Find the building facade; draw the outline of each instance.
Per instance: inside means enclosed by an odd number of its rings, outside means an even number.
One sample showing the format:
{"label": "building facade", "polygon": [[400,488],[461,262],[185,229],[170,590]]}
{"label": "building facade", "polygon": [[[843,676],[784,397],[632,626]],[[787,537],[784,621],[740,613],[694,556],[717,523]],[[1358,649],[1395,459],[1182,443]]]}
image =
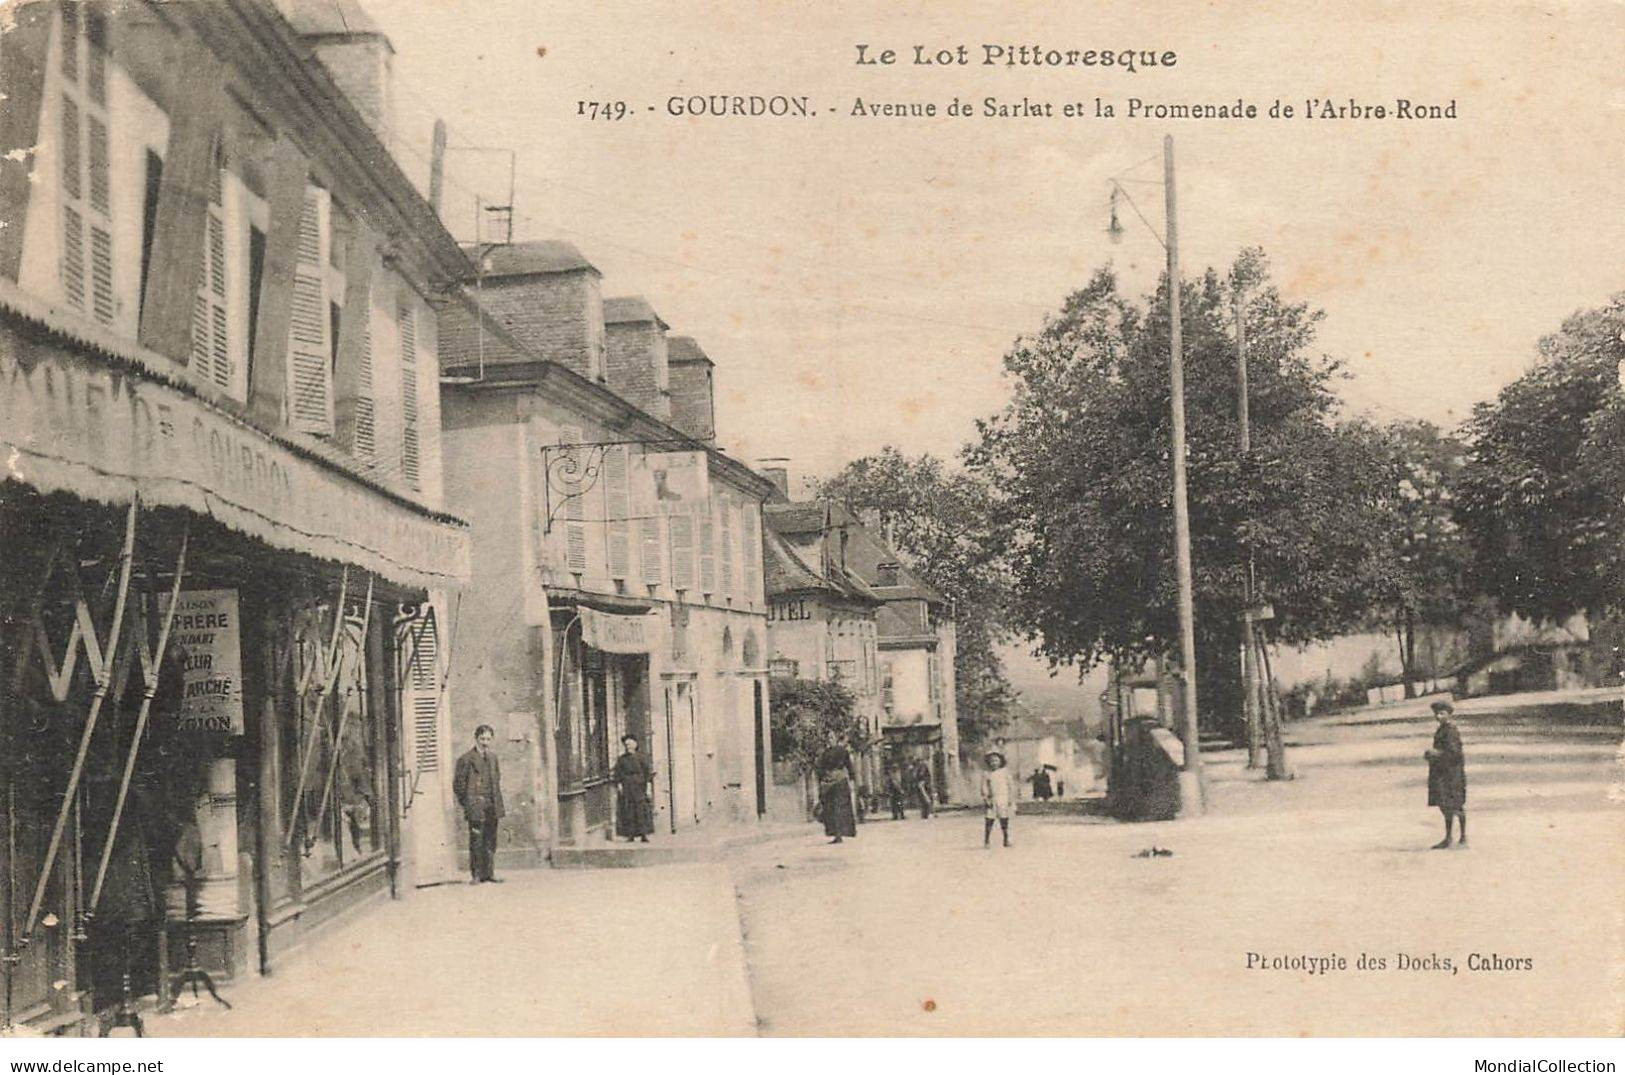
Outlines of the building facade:
{"label": "building facade", "polygon": [[[843,548],[849,545],[857,523],[841,506],[821,502],[807,504],[769,503],[765,508],[764,558],[767,565],[768,635],[768,671],[775,678],[839,682],[851,692],[867,741],[877,746],[882,740],[883,714],[875,616],[882,602],[843,562]],[[882,786],[882,758],[872,747],[858,759],[860,788],[876,793]],[[780,785],[794,790],[783,793],[787,814],[800,794],[802,773],[783,765],[776,771]]]}
{"label": "building facade", "polygon": [[[0,44],[7,93],[0,110],[0,447],[10,462],[0,482],[0,667],[0,806],[5,1022],[53,1029],[166,988],[165,966],[190,933],[215,974],[268,969],[324,920],[412,882],[411,762],[444,719],[444,693],[417,646],[434,604],[468,574],[468,530],[440,508],[437,315],[429,300],[474,277],[471,264],[381,149],[375,131],[276,7],[227,0],[207,5],[22,4]],[[414,725],[412,683],[429,696],[435,712]]]}
{"label": "building facade", "polygon": [[609,775],[623,734],[634,734],[655,769],[654,820],[660,836],[755,820],[766,812],[770,732],[764,651],[767,608],[763,593],[760,506],[772,484],[711,445],[712,430],[670,425],[665,325],[643,299],[602,299],[598,271],[569,244],[531,241],[491,250],[481,259],[480,308],[449,315],[443,362],[449,377],[443,429],[450,505],[469,519],[474,533],[473,577],[461,613],[481,626],[452,659],[453,692],[458,695],[457,738],[468,742],[477,724],[497,729],[510,799],[498,851],[509,862],[530,862],[604,842],[614,832],[614,793]]}

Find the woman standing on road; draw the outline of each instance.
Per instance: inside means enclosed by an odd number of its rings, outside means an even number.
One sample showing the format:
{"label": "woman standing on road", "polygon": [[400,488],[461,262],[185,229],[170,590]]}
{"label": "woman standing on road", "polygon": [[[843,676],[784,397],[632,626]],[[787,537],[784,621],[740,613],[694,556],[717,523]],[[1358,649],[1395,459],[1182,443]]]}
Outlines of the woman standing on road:
{"label": "woman standing on road", "polygon": [[1423,754],[1429,764],[1428,789],[1428,804],[1439,808],[1444,817],[1445,833],[1443,840],[1433,846],[1434,850],[1451,847],[1453,821],[1459,819],[1460,835],[1457,846],[1466,847],[1468,842],[1465,813],[1466,785],[1463,748],[1459,731],[1452,720],[1454,709],[1450,701],[1442,700],[1433,703],[1431,708],[1438,722],[1432,747]]}
{"label": "woman standing on road", "polygon": [[984,757],[987,768],[982,777],[981,790],[985,810],[984,817],[984,847],[989,846],[991,833],[995,820],[999,823],[1005,848],[1011,846],[1009,832],[1010,817],[1014,809],[1015,790],[1002,753],[990,750]]}
{"label": "woman standing on road", "polygon": [[636,839],[647,844],[649,835],[654,831],[651,790],[653,771],[647,759],[638,752],[638,742],[635,736],[628,734],[622,740],[624,751],[613,766],[612,777],[617,787],[616,820],[617,835],[623,836],[630,842]]}
{"label": "woman standing on road", "polygon": [[815,766],[819,782],[820,807],[819,814],[831,844],[840,844],[846,836],[856,837],[856,823],[852,792],[855,776],[852,759],[846,748],[838,743],[828,747],[819,755]]}

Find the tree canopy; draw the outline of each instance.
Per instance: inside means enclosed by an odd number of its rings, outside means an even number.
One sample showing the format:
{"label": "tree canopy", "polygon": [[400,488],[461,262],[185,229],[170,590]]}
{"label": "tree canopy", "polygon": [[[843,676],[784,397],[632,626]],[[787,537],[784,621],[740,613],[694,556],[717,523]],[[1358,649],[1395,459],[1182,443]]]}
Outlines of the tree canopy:
{"label": "tree canopy", "polygon": [[[1004,360],[1013,398],[1003,411],[980,425],[981,440],[966,451],[971,469],[998,492],[999,528],[1005,534],[1012,577],[1011,622],[1033,637],[1052,662],[1142,658],[1173,651],[1178,640],[1171,496],[1169,333],[1165,278],[1157,293],[1137,301],[1123,294],[1111,269],[1103,269],[1034,335],[1018,340]],[[1380,551],[1387,539],[1381,507],[1389,479],[1389,445],[1373,426],[1336,423],[1338,364],[1312,349],[1321,312],[1282,300],[1261,250],[1242,254],[1225,280],[1213,271],[1182,284],[1189,502],[1199,648],[1234,657],[1249,551],[1255,563],[1259,599],[1275,606],[1270,637],[1293,644],[1329,636],[1357,622],[1369,606]],[[1243,459],[1239,444],[1233,300],[1239,289],[1245,309],[1250,377],[1251,451]]]}
{"label": "tree canopy", "polygon": [[1625,610],[1625,396],[1619,379],[1625,363],[1625,292],[1602,307],[1569,316],[1559,331],[1540,340],[1538,363],[1491,401],[1478,405],[1464,428],[1471,450],[1460,483],[1458,518],[1473,540],[1473,583],[1505,608],[1535,619],[1560,619],[1578,611]]}
{"label": "tree canopy", "polygon": [[817,485],[817,495],[841,502],[902,557],[906,565],[951,602],[956,628],[955,683],[962,749],[973,750],[991,730],[1004,724],[1015,699],[994,646],[1008,635],[1003,623],[1009,581],[1001,558],[993,495],[981,478],[953,468],[931,454],[908,458],[892,446],[854,461],[832,478]]}

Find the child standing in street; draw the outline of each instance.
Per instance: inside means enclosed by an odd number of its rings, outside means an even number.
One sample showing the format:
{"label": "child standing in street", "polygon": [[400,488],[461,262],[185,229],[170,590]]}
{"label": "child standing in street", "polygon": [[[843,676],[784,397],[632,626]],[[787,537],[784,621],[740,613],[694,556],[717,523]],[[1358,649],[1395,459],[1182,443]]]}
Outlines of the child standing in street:
{"label": "child standing in street", "polygon": [[1005,848],[1011,846],[1009,832],[1010,818],[1014,808],[1015,792],[1004,756],[999,751],[989,751],[984,758],[987,768],[982,777],[981,790],[984,803],[984,847],[989,846],[992,828],[996,819],[1000,827]]}

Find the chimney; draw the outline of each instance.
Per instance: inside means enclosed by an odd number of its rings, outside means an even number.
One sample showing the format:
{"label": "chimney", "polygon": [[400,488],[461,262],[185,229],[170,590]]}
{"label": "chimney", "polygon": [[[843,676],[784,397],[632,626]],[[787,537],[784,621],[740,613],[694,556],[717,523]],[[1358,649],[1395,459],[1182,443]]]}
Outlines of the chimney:
{"label": "chimney", "polygon": [[605,380],[605,325],[600,272],[570,244],[562,241],[528,241],[489,248],[464,248],[472,256],[479,256],[480,284],[476,291],[480,304],[524,346],[541,358],[563,365],[599,383]]}
{"label": "chimney", "polygon": [[281,11],[330,72],[336,83],[386,145],[394,125],[392,70],[394,50],[389,39],[357,0],[276,0]]}
{"label": "chimney", "polygon": [[790,501],[789,488],[789,472],[788,467],[789,461],[786,457],[759,459],[757,468],[760,473],[775,485],[778,493],[777,501],[786,502]]}
{"label": "chimney", "polygon": [[609,388],[640,409],[664,421],[670,420],[672,411],[669,379],[667,325],[641,295],[604,298],[606,380]]}
{"label": "chimney", "polygon": [[668,339],[669,392],[671,403],[670,423],[687,435],[708,443],[714,443],[716,434],[714,409],[713,364],[694,339],[684,336],[673,336]]}

